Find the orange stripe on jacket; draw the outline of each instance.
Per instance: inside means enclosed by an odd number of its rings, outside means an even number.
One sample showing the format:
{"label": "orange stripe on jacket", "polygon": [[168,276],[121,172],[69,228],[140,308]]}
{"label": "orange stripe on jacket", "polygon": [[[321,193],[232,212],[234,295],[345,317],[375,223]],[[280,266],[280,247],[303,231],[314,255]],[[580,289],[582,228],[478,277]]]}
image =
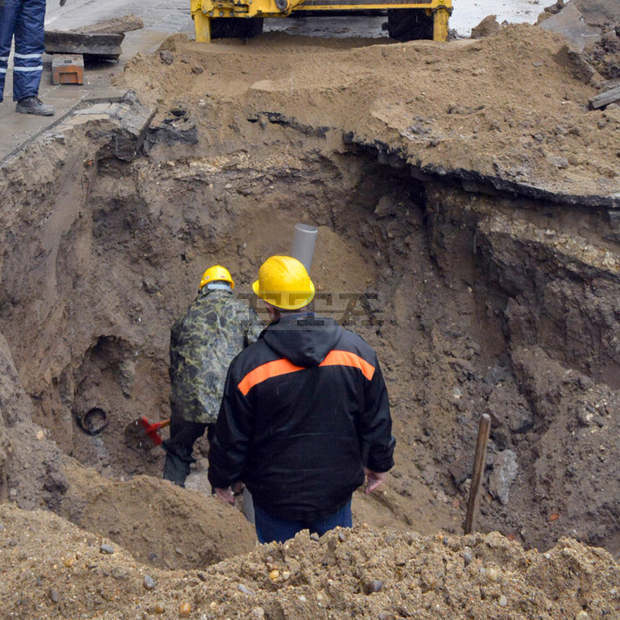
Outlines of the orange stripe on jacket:
{"label": "orange stripe on jacket", "polygon": [[262,364],[247,374],[245,376],[237,386],[244,396],[256,385],[270,378],[306,369],[304,367],[295,365],[286,358],[283,358]]}
{"label": "orange stripe on jacket", "polygon": [[340,350],[331,350],[324,360],[318,366],[331,366],[338,365],[358,368],[368,381],[372,380],[375,370],[374,366],[373,366],[361,357],[352,352]]}
{"label": "orange stripe on jacket", "polygon": [[[305,369],[305,367],[295,365],[286,358],[282,358],[274,361],[264,363],[248,373],[244,377],[237,387],[244,396],[256,385],[270,378],[299,371]],[[332,350],[319,365],[320,367],[331,366],[344,366],[358,368],[368,381],[372,380],[376,368],[359,356],[352,352],[339,350]]]}

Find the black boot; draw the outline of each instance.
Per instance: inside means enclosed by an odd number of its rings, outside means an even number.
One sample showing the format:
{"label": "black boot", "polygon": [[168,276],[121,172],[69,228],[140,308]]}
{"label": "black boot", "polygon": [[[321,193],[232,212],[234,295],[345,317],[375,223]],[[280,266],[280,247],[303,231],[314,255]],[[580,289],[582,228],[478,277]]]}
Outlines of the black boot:
{"label": "black boot", "polygon": [[190,471],[190,463],[172,452],[168,451],[166,455],[164,467],[163,478],[170,481],[179,486],[184,487],[186,478]]}
{"label": "black boot", "polygon": [[30,96],[32,97],[27,97],[18,101],[16,107],[16,112],[24,114],[28,114],[44,116],[53,116],[55,113],[54,107],[43,103],[37,96]]}
{"label": "black boot", "polygon": [[170,432],[170,438],[164,441],[162,446],[166,451],[166,457],[163,476],[166,479],[171,481],[180,486],[184,486],[186,477],[190,474],[190,466],[195,460],[192,456],[193,447],[195,442],[204,432],[206,424],[185,421],[173,415],[171,419]]}

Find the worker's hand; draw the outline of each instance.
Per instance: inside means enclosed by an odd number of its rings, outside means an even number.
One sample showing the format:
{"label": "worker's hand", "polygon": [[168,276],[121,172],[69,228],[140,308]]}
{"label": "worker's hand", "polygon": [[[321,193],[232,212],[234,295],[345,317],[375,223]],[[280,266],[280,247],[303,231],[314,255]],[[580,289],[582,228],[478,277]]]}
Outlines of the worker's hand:
{"label": "worker's hand", "polygon": [[365,493],[368,494],[375,490],[385,481],[386,477],[386,472],[375,472],[365,467],[364,469],[366,476],[366,482]]}
{"label": "worker's hand", "polygon": [[229,504],[234,505],[234,496],[232,488],[230,486],[226,488],[215,488],[215,492],[219,499]]}
{"label": "worker's hand", "polygon": [[234,483],[233,483],[231,488],[232,488],[233,493],[235,496],[240,495],[243,491],[245,487],[245,485],[242,481],[238,481]]}

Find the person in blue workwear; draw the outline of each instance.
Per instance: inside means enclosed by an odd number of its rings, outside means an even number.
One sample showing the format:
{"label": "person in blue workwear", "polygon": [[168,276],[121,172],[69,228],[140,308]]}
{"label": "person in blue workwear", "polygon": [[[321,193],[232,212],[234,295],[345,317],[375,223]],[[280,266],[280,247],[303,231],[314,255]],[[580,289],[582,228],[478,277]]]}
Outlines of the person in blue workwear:
{"label": "person in blue workwear", "polygon": [[38,97],[38,93],[42,70],[42,56],[44,49],[44,20],[47,0],[0,0],[0,103],[3,98],[4,85],[7,71],[12,39],[15,38],[15,47],[13,73],[13,97],[16,102],[16,111],[20,113],[47,116],[55,115],[53,106],[44,104]]}

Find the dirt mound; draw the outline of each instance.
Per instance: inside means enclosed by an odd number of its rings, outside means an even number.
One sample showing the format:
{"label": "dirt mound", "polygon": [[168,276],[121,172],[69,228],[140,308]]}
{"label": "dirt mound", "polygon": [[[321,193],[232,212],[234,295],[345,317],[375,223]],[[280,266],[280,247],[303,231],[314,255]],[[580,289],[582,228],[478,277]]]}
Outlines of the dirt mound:
{"label": "dirt mound", "polygon": [[497,20],[496,15],[489,15],[482,20],[478,25],[473,28],[472,27],[471,36],[472,39],[479,39],[495,34],[499,31],[501,27]]}
{"label": "dirt mound", "polygon": [[422,618],[523,616],[549,618],[565,617],[578,618],[613,616],[619,612],[618,586],[620,569],[607,552],[564,539],[546,554],[525,550],[497,533],[460,537],[443,536],[425,537],[409,532],[371,530],[363,526],[350,530],[336,530],[315,541],[305,531],[284,545],[272,544],[197,572],[167,572],[138,565],[124,550],[47,512],[24,512],[6,504],[0,508],[0,558],[4,567],[0,590],[4,614],[10,617],[140,617],[144,614],[168,618],[186,617],[201,618],[243,617],[258,618],[301,618],[358,616],[368,618],[418,617]]}
{"label": "dirt mound", "polygon": [[[443,171],[461,169],[569,194],[612,194],[620,189],[613,153],[617,118],[608,128],[604,112],[587,111],[588,99],[597,92],[582,81],[581,71],[564,52],[565,40],[534,25],[509,26],[486,39],[458,41],[439,45],[431,42],[372,44],[355,41],[320,42],[271,34],[242,45],[234,42],[219,42],[206,47],[185,40],[179,35],[166,45],[174,49],[172,65],[161,64],[158,56],[134,58],[117,84],[134,88],[149,102],[184,101],[211,142],[218,142],[226,134],[223,109],[236,110],[234,125],[271,118],[292,119],[301,126],[346,131],[371,145],[379,141],[422,168]],[[205,69],[199,76],[192,72],[193,66]]]}
{"label": "dirt mound", "polygon": [[106,480],[93,470],[89,470],[65,459],[65,469],[69,487],[57,512],[85,530],[108,538],[126,549],[138,561],[162,568],[201,568],[232,556],[244,553],[254,548],[256,541],[254,529],[238,511],[215,499],[196,492],[186,491],[166,481],[147,476],[136,476],[132,480],[124,482]]}

